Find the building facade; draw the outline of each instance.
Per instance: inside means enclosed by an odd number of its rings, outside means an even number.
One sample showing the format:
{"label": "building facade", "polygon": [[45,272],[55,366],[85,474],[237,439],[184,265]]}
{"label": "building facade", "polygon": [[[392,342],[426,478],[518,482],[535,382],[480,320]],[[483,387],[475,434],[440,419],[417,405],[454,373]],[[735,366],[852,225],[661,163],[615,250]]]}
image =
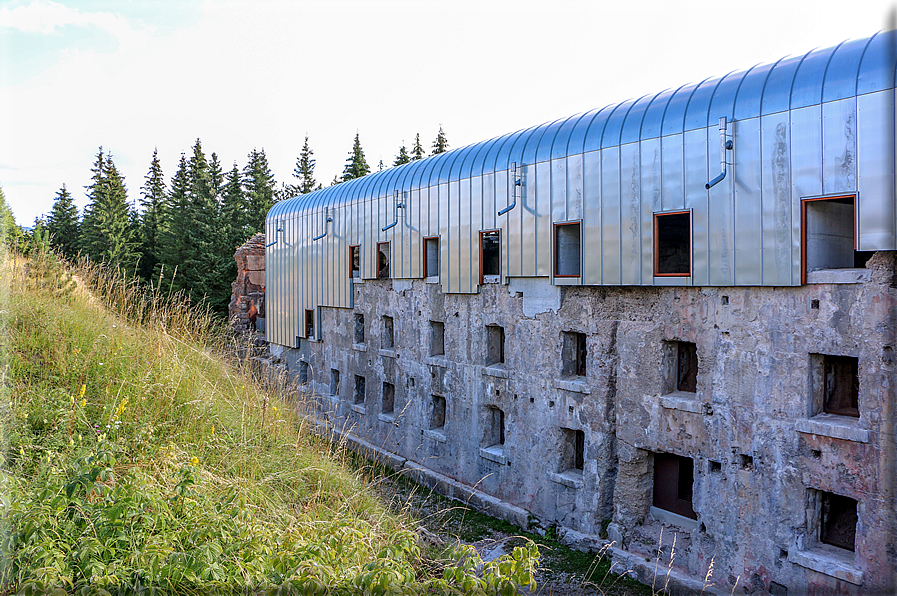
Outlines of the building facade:
{"label": "building facade", "polygon": [[424,483],[525,525],[554,526],[571,543],[594,548],[613,540],[613,557],[638,574],[648,574],[660,556],[685,586],[703,579],[712,559],[715,589],[775,594],[888,592],[897,589],[897,449],[895,445],[894,348],[897,343],[897,201],[895,197],[895,33],[888,32],[527,129],[281,202],[269,212],[266,229],[267,335],[294,375],[318,391],[320,418]]}

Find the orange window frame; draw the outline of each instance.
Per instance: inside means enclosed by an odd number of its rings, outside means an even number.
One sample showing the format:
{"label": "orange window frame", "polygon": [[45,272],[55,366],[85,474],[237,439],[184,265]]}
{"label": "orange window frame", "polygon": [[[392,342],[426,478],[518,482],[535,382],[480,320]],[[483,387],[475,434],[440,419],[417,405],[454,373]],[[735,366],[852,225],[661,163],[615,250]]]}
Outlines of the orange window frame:
{"label": "orange window frame", "polygon": [[823,197],[801,198],[801,285],[807,284],[807,252],[806,248],[807,238],[807,205],[812,202],[821,201],[828,201],[842,199],[851,199],[853,202],[853,222],[854,252],[858,247],[857,220],[857,195],[853,194]]}
{"label": "orange window frame", "polygon": [[[553,272],[555,278],[577,278],[582,276],[582,230],[581,221],[573,221],[569,222],[554,223],[554,247]],[[558,237],[558,228],[564,226],[574,226],[572,225],[579,226],[580,230],[580,234],[579,247],[580,255],[579,272],[576,274],[559,274],[558,271],[559,262]]]}
{"label": "orange window frame", "polygon": [[[680,210],[678,211],[654,213],[653,232],[654,237],[653,246],[653,266],[654,270],[653,272],[655,277],[692,277],[693,256],[692,245],[692,214],[691,210]],[[689,227],[688,258],[688,273],[662,273],[658,272],[659,266],[658,259],[659,253],[658,248],[659,244],[658,227],[658,221],[661,217],[673,215],[681,215],[684,214],[688,215]]]}

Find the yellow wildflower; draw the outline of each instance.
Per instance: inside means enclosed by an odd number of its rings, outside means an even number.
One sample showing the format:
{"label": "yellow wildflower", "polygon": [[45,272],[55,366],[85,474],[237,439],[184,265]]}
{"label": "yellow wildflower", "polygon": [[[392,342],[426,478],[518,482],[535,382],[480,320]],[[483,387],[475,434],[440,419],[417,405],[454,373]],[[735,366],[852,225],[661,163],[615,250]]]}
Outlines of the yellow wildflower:
{"label": "yellow wildflower", "polygon": [[82,384],[80,388],[79,395],[79,399],[85,398],[84,397],[86,389],[86,384]]}
{"label": "yellow wildflower", "polygon": [[198,465],[199,461],[198,457],[194,456],[193,456],[190,461],[190,465],[195,467]]}
{"label": "yellow wildflower", "polygon": [[277,408],[276,406],[272,406],[273,412],[275,413],[277,412]]}
{"label": "yellow wildflower", "polygon": [[214,435],[215,431],[215,424],[211,425],[211,434]]}
{"label": "yellow wildflower", "polygon": [[80,402],[80,407],[83,408],[86,406],[86,398],[82,398]]}

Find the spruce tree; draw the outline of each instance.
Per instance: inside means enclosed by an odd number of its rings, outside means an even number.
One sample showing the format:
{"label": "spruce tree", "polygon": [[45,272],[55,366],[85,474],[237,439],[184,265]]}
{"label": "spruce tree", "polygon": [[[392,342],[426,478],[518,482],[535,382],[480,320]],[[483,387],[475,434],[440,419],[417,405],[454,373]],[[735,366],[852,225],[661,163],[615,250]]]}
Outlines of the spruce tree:
{"label": "spruce tree", "polygon": [[352,149],[349,153],[342,177],[342,181],[346,181],[362,177],[370,173],[370,168],[367,163],[361,146],[359,134],[357,132]]}
{"label": "spruce tree", "polygon": [[192,234],[189,233],[192,225],[189,206],[190,183],[188,176],[188,164],[185,156],[182,152],[177,170],[171,181],[170,192],[165,210],[168,214],[162,234],[163,241],[160,256],[160,270],[153,275],[160,274],[164,284],[171,289],[178,290],[186,287],[182,281],[183,270],[189,267],[188,261],[193,252]]}
{"label": "spruce tree", "polygon": [[333,179],[330,184],[331,187],[339,184],[343,181],[335,174]]}
{"label": "spruce tree", "polygon": [[124,179],[117,170],[111,155],[105,156],[101,146],[93,169],[92,183],[87,187],[89,200],[82,223],[81,246],[86,255],[96,261],[104,262],[113,267],[119,267],[132,271],[139,259],[139,248],[133,234],[132,222],[133,218],[132,209],[128,202]]}
{"label": "spruce tree", "polygon": [[216,253],[219,258],[217,266],[217,277],[227,284],[221,294],[216,296],[216,309],[223,310],[229,302],[230,294],[227,289],[236,278],[237,272],[234,251],[252,235],[247,232],[247,221],[246,205],[242,185],[241,172],[235,162],[233,168],[225,175],[219,221],[221,233],[220,246]]}
{"label": "spruce tree", "polygon": [[412,161],[421,159],[426,156],[425,152],[422,146],[420,140],[420,136],[418,132],[415,138],[415,142],[412,148],[411,153],[411,159]]}
{"label": "spruce tree", "polygon": [[163,247],[163,237],[168,215],[166,186],[159,158],[155,148],[149,170],[145,177],[145,182],[141,189],[141,196],[140,203],[142,207],[139,226],[142,257],[139,269],[140,276],[149,281],[157,273],[157,265],[160,261]]}
{"label": "spruce tree", "polygon": [[378,165],[378,171],[382,171],[385,167],[384,163],[382,159],[380,159]]}
{"label": "spruce tree", "polygon": [[209,164],[209,173],[211,196],[214,203],[220,203],[224,177],[222,169],[216,153],[212,152]]}
{"label": "spruce tree", "polygon": [[73,198],[64,184],[57,193],[53,206],[47,221],[47,227],[50,234],[50,245],[68,259],[72,259],[78,253],[79,233],[78,208],[74,205]]}
{"label": "spruce tree", "polygon": [[247,206],[247,215],[246,220],[247,232],[251,234],[264,231],[264,225],[267,214],[274,203],[275,197],[275,180],[269,168],[264,149],[260,151],[253,149],[249,156],[249,161],[243,172],[243,184],[244,194]]}
{"label": "spruce tree", "polygon": [[410,162],[411,158],[403,142],[403,144],[399,150],[398,154],[395,160],[393,165],[396,166],[402,165]]}
{"label": "spruce tree", "polygon": [[443,130],[442,126],[440,124],[439,130],[437,136],[432,145],[432,150],[431,155],[435,155],[446,152],[449,147],[447,139]]}
{"label": "spruce tree", "polygon": [[9,246],[13,245],[18,242],[21,235],[21,230],[16,223],[11,209],[6,202],[2,187],[0,187],[0,241],[4,242]]}
{"label": "spruce tree", "polygon": [[314,172],[316,161],[313,157],[313,152],[310,148],[308,135],[306,135],[304,144],[296,163],[293,175],[299,180],[298,184],[294,188],[297,194],[305,194],[314,191],[317,184],[314,177]]}

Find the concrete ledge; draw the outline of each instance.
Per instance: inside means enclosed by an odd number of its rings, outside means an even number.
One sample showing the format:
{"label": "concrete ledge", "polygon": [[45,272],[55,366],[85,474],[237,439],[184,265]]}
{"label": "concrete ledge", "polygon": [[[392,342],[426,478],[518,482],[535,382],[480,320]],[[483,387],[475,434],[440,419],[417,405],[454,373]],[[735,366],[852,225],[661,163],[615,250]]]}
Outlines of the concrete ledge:
{"label": "concrete ledge", "polygon": [[426,361],[427,365],[437,366],[443,368],[447,368],[450,362],[443,357],[439,356],[434,356],[432,357],[428,357]]}
{"label": "concrete ledge", "polygon": [[824,544],[807,551],[795,551],[789,552],[788,561],[805,568],[857,585],[862,585],[863,579],[863,572],[855,567],[853,553],[846,551],[842,554],[839,550]]}
{"label": "concrete ledge", "polygon": [[696,394],[685,392],[676,392],[668,394],[662,395],[658,397],[658,402],[663,408],[692,413],[701,414],[703,410],[703,404],[696,399]]}
{"label": "concrete ledge", "polygon": [[425,278],[425,283],[428,284],[438,284],[440,280],[439,276],[435,276],[429,276]]}
{"label": "concrete ledge", "polygon": [[352,349],[356,351],[362,352],[366,352],[368,347],[364,344],[360,344],[354,343],[356,344],[352,344]]}
{"label": "concrete ledge", "polygon": [[428,430],[423,430],[423,435],[437,442],[442,443],[446,443],[447,439],[446,435],[442,432],[434,429]]}
{"label": "concrete ledge", "polygon": [[586,394],[591,394],[591,389],[585,381],[576,380],[554,379],[554,387],[558,389]]}
{"label": "concrete ledge", "polygon": [[382,413],[378,415],[378,419],[382,422],[390,423],[396,425],[397,423],[394,414],[386,414]]}
{"label": "concrete ledge", "polygon": [[485,375],[494,377],[498,378],[507,379],[509,378],[509,373],[507,370],[493,366],[487,366],[482,369],[482,373]]}
{"label": "concrete ledge", "polygon": [[393,350],[385,349],[381,349],[377,351],[379,355],[385,357],[396,358],[397,356],[395,351]]}
{"label": "concrete ledge", "polygon": [[831,269],[811,271],[807,271],[807,284],[855,284],[868,282],[871,278],[871,270],[863,268],[847,268],[843,269]]}
{"label": "concrete ledge", "polygon": [[361,414],[366,414],[366,407],[362,404],[350,404],[350,409],[354,412]]}
{"label": "concrete ledge", "polygon": [[352,280],[353,284],[364,284],[365,282],[365,280],[359,277],[353,277]]}
{"label": "concrete ledge", "polygon": [[489,447],[480,449],[479,454],[482,458],[504,465],[508,465],[508,458],[505,456],[503,446],[499,445],[494,445]]}
{"label": "concrete ledge", "polygon": [[730,596],[736,589],[723,591],[712,585],[705,585],[700,581],[691,578],[674,569],[670,568],[667,561],[650,559],[646,560],[644,556],[626,551],[619,548],[612,547],[607,550],[612,562],[611,573],[624,574],[648,586],[654,585],[658,583],[665,586],[664,593],[673,596],[681,596],[698,594],[713,596]]}
{"label": "concrete ledge", "polygon": [[828,414],[820,414],[809,419],[797,419],[793,425],[798,432],[863,443],[869,443],[869,430],[859,428],[859,420],[843,416]]}
{"label": "concrete ledge", "polygon": [[500,275],[483,275],[483,284],[496,284],[500,283]]}
{"label": "concrete ledge", "polygon": [[696,530],[698,526],[698,521],[675,513],[652,506],[649,513],[657,520],[672,525],[676,526],[685,531],[692,532]]}
{"label": "concrete ledge", "polygon": [[581,470],[569,470],[561,473],[550,473],[549,478],[551,481],[569,488],[578,489],[583,487],[583,476]]}

